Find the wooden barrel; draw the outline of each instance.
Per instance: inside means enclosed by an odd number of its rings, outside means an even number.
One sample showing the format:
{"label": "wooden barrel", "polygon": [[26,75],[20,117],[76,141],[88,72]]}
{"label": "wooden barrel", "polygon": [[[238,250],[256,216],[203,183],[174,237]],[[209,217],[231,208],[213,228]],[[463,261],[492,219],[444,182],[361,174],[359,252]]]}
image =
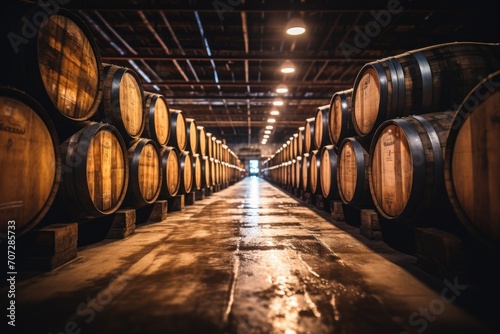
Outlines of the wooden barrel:
{"label": "wooden barrel", "polygon": [[191,192],[193,187],[193,161],[191,153],[188,151],[180,151],[179,155],[180,173],[180,181],[179,194],[186,194]]}
{"label": "wooden barrel", "polygon": [[166,199],[175,197],[178,193],[180,186],[180,171],[179,154],[178,150],[174,147],[170,146],[164,146],[160,151],[162,171],[162,186],[160,196],[162,199]]}
{"label": "wooden barrel", "polygon": [[220,139],[216,140],[216,151],[215,156],[216,154],[216,159],[220,161],[221,162],[223,161],[222,156],[222,141],[223,140]]}
{"label": "wooden barrel", "polygon": [[321,189],[320,168],[321,162],[320,153],[322,153],[318,150],[312,150],[309,159],[309,170],[310,192],[313,194],[321,194]]}
{"label": "wooden barrel", "polygon": [[191,118],[186,118],[186,150],[187,150],[193,155],[195,154],[199,154],[198,143],[198,130],[195,119]]}
{"label": "wooden barrel", "polygon": [[221,185],[221,165],[219,160],[218,159],[214,159],[214,184],[217,185]]}
{"label": "wooden barrel", "polygon": [[329,133],[328,114],[330,107],[330,105],[324,105],[317,108],[316,111],[314,125],[315,129],[314,130],[314,150],[321,150],[324,146],[332,144],[331,143],[330,137]]}
{"label": "wooden barrel", "polygon": [[65,215],[77,218],[94,218],[114,213],[122,204],[128,190],[129,172],[128,154],[126,145],[119,131],[111,124],[95,122],[87,122],[84,128],[74,134],[61,144],[62,162],[62,180],[57,197],[59,203],[57,208],[65,212]]}
{"label": "wooden barrel", "polygon": [[329,133],[331,142],[338,147],[344,138],[355,136],[356,134],[352,121],[352,114],[353,110],[352,105],[352,95],[353,89],[351,89],[340,91],[333,94],[330,102],[330,106],[328,116]]}
{"label": "wooden barrel", "polygon": [[324,198],[329,199],[338,199],[337,172],[337,154],[335,150],[335,146],[332,144],[324,146],[318,153],[319,155],[319,165],[320,163],[319,174],[321,192]]}
{"label": "wooden barrel", "polygon": [[295,133],[291,138],[292,147],[291,154],[291,159],[296,159],[298,156],[298,133]]}
{"label": "wooden barrel", "polygon": [[172,109],[170,110],[171,124],[171,134],[168,142],[168,146],[172,146],[177,148],[181,152],[186,150],[187,144],[187,139],[186,118],[184,114],[181,110]]}
{"label": "wooden barrel", "polygon": [[211,166],[211,162],[209,157],[207,156],[200,156],[200,157],[202,161],[201,165],[202,173],[202,188],[207,188],[212,186]]}
{"label": "wooden barrel", "polygon": [[[444,200],[446,196],[444,185],[443,151],[447,135],[453,120],[454,111],[418,115],[385,121],[377,130],[370,147],[369,178],[370,190],[375,206],[382,216],[388,219],[412,222],[432,211],[435,213],[445,206]],[[429,221],[428,217],[421,222]]]}
{"label": "wooden barrel", "polygon": [[301,167],[302,169],[302,156],[297,156],[297,158],[293,160],[295,160],[295,161],[293,173],[295,174],[295,183],[294,187],[295,189],[299,189],[301,188],[302,178]]}
{"label": "wooden barrel", "polygon": [[302,161],[301,166],[301,189],[305,192],[309,192],[311,191],[310,184],[310,174],[309,170],[310,168],[310,164],[309,153],[304,153],[301,160]]}
{"label": "wooden barrel", "polygon": [[448,196],[454,210],[463,226],[481,243],[496,251],[500,250],[500,224],[498,218],[500,214],[500,152],[500,72],[496,71],[487,77],[475,87],[465,99],[454,116],[453,125],[450,130],[446,145],[445,164],[445,182]]}
{"label": "wooden barrel", "polygon": [[370,191],[368,174],[369,158],[369,153],[357,139],[356,137],[347,137],[341,142],[338,150],[337,175],[337,181],[339,196],[342,202],[358,209],[369,208],[374,208],[373,202]]}
{"label": "wooden barrel", "polygon": [[216,167],[216,163],[214,158],[209,158],[210,164],[210,175],[211,185],[213,186],[219,184],[217,183],[217,179],[216,172],[217,174]]}
{"label": "wooden barrel", "polygon": [[127,193],[124,204],[131,207],[140,207],[154,203],[159,196],[162,188],[162,163],[160,155],[160,146],[154,140],[147,138],[141,138],[131,143],[128,151],[130,176],[129,177],[129,183]]}
{"label": "wooden barrel", "polygon": [[194,174],[193,177],[193,185],[192,190],[201,190],[203,181],[203,177],[202,170],[203,172],[202,166],[203,162],[199,154],[192,154],[192,169]]}
{"label": "wooden barrel", "polygon": [[166,146],[169,140],[171,127],[169,109],[167,101],[163,95],[150,92],[144,92],[145,98],[144,106],[145,108],[145,126],[143,134],[143,137],[153,139],[161,146]]}
{"label": "wooden barrel", "polygon": [[297,137],[297,157],[302,156],[304,152],[304,133],[305,127],[300,127],[298,128]]}
{"label": "wooden barrel", "polygon": [[30,96],[16,89],[4,87],[0,87],[0,183],[2,187],[0,194],[0,233],[7,234],[9,221],[15,221],[15,233],[19,236],[30,230],[40,222],[46,214],[53,202],[58,189],[61,175],[61,155],[56,130],[52,121],[41,105]]}
{"label": "wooden barrel", "polygon": [[[2,57],[0,83],[19,88],[39,102],[56,124],[63,122],[70,124],[74,122],[87,121],[96,113],[102,98],[103,69],[100,54],[93,35],[83,20],[72,12],[62,8],[55,11],[48,2],[32,3],[18,1],[10,2],[8,7],[1,11],[0,16],[2,37],[1,41]],[[23,23],[35,17],[37,26],[29,27]],[[8,36],[16,36],[11,40]]]}
{"label": "wooden barrel", "polygon": [[478,83],[478,77],[484,77],[495,71],[500,69],[500,44],[467,42],[440,44],[403,53],[399,55],[368,63],[362,67],[355,80],[352,96],[353,112],[353,124],[357,134],[362,137],[371,137],[381,123],[385,120],[416,114],[423,114],[451,110],[455,110],[467,95]]}
{"label": "wooden barrel", "polygon": [[229,165],[230,159],[229,148],[227,144],[222,144],[222,150],[221,157],[222,161],[228,163]]}
{"label": "wooden barrel", "polygon": [[205,127],[201,126],[197,126],[197,132],[198,130],[197,138],[197,142],[198,152],[202,157],[208,155],[207,152],[207,140],[206,131]]}
{"label": "wooden barrel", "polygon": [[104,63],[104,72],[103,97],[100,107],[100,121],[112,123],[120,132],[126,142],[134,141],[142,136],[145,126],[146,120],[144,106],[144,91],[139,76],[133,69],[112,64]]}
{"label": "wooden barrel", "polygon": [[208,132],[206,132],[206,147],[207,147],[206,151],[206,155],[210,158],[214,158],[213,154],[212,137],[212,133]]}
{"label": "wooden barrel", "polygon": [[304,148],[304,153],[311,153],[311,152],[314,148],[314,141],[315,119],[316,118],[313,117],[306,119],[304,127],[304,145],[303,150]]}

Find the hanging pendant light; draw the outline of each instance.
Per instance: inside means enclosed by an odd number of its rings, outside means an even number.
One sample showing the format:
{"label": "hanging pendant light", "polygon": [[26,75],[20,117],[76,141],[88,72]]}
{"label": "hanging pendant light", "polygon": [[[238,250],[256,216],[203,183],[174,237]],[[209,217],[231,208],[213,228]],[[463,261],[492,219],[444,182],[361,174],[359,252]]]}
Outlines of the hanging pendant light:
{"label": "hanging pendant light", "polygon": [[292,35],[300,35],[304,33],[306,29],[305,27],[305,23],[302,18],[298,17],[293,17],[293,18],[289,20],[286,26],[286,30],[287,34]]}
{"label": "hanging pendant light", "polygon": [[294,64],[289,60],[286,60],[283,64],[280,69],[282,73],[293,73],[295,70]]}

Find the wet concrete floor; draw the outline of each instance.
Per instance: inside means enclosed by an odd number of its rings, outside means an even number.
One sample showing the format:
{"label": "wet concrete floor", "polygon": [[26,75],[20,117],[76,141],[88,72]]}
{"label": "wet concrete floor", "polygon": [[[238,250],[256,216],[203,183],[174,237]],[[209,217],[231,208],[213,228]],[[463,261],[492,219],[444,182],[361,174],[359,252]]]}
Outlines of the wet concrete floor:
{"label": "wet concrete floor", "polygon": [[[249,177],[188,207],[181,212],[169,212],[166,220],[156,223],[140,224],[133,235],[123,240],[106,240],[80,247],[76,259],[50,272],[32,275],[16,282],[16,330],[20,333],[231,333],[237,334],[264,333],[496,333],[495,323],[481,316],[487,300],[457,277],[443,280],[428,274],[416,265],[415,257],[395,250],[382,241],[371,241],[361,236],[356,227],[332,221],[329,214],[307,204],[259,178]],[[0,293],[7,294],[5,286]]]}

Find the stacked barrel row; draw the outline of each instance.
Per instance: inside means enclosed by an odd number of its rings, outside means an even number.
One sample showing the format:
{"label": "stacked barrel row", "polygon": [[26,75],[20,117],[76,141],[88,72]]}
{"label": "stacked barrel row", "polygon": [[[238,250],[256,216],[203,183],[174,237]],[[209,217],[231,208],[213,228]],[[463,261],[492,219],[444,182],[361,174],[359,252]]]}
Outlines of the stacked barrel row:
{"label": "stacked barrel row", "polygon": [[[360,69],[352,88],[334,93],[328,106],[319,106],[292,138],[284,144],[268,162],[264,175],[273,182],[332,199],[337,199],[355,209],[374,209],[386,220],[417,226],[431,225],[454,232],[458,230],[457,223],[482,244],[498,250],[500,242],[500,225],[497,220],[500,195],[499,179],[500,163],[497,137],[500,133],[498,99],[500,95],[500,45],[496,43],[457,42],[435,45],[367,63]],[[298,151],[299,141],[302,145],[303,152]]]}
{"label": "stacked barrel row", "polygon": [[[103,63],[91,32],[81,19],[70,11],[59,9],[56,14],[43,4],[19,3],[2,14],[1,26],[4,57],[0,82],[0,179],[3,190],[0,195],[0,233],[7,233],[7,221],[16,221],[16,234],[22,235],[40,223],[69,220],[85,220],[112,214],[120,208],[140,208],[161,199],[167,199],[214,185],[226,185],[237,181],[240,174],[231,170],[242,168],[242,164],[226,144],[217,145],[214,157],[207,153],[208,142],[212,144],[214,137],[206,135],[204,127],[198,125],[182,111],[170,108],[164,95],[145,91],[135,70],[114,64]],[[26,31],[19,23],[34,18],[40,26],[30,38],[15,39]]]}

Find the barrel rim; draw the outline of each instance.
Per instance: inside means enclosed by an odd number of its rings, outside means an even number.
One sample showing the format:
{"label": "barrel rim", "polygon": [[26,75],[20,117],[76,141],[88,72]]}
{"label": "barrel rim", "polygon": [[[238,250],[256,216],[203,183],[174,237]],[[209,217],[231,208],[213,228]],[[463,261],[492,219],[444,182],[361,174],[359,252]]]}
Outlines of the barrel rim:
{"label": "barrel rim", "polygon": [[55,161],[54,170],[54,181],[48,196],[41,208],[33,218],[21,228],[16,228],[16,232],[18,236],[23,235],[32,229],[40,223],[50,210],[56,199],[62,177],[62,154],[59,140],[54,122],[42,105],[33,97],[24,91],[14,87],[0,85],[0,97],[12,98],[20,101],[36,112],[39,117],[40,117],[47,127],[50,136],[53,143]]}
{"label": "barrel rim", "polygon": [[[124,137],[130,140],[135,140],[140,139],[145,129],[146,115],[144,111],[145,99],[144,89],[138,74],[134,69],[116,64],[109,63],[105,63],[104,67],[107,72],[103,84],[103,107],[104,116],[111,117],[112,122]],[[119,109],[120,104],[119,93],[120,85],[116,81],[121,82],[122,78],[126,73],[132,75],[137,82],[140,91],[142,107],[142,119],[141,126],[137,134],[130,134],[126,128]],[[114,107],[111,98],[114,95],[119,100]],[[108,90],[104,90],[104,88],[109,88]],[[110,96],[107,98],[108,93]]]}
{"label": "barrel rim", "polygon": [[[170,138],[171,128],[170,122],[171,122],[169,111],[169,105],[167,100],[164,95],[158,93],[152,92],[144,91],[144,108],[146,111],[144,112],[146,121],[144,126],[145,126],[144,132],[148,133],[150,138],[154,139],[158,144],[163,146],[167,144]],[[167,124],[168,132],[166,140],[162,143],[157,136],[154,130],[151,135],[150,130],[146,125],[151,124],[153,129],[156,127],[155,116],[154,110],[159,99],[163,100],[167,108],[168,117],[167,118],[168,126]]]}
{"label": "barrel rim", "polygon": [[[471,110],[467,111],[467,103],[472,96],[476,96],[480,89],[484,87],[485,82],[493,81],[495,79],[500,79],[500,69],[483,78],[470,92],[461,103],[458,108],[449,131],[445,147],[444,164],[444,180],[446,191],[454,212],[460,222],[470,234],[490,249],[500,251],[500,245],[489,237],[474,224],[461,205],[454,205],[453,203],[459,202],[454,185],[454,180],[452,170],[452,164],[456,140],[460,130],[467,119],[469,119],[476,109],[489,99],[476,99],[480,102]],[[498,93],[499,90],[497,85],[494,93]],[[455,127],[459,119],[462,122],[456,127]]]}
{"label": "barrel rim", "polygon": [[[172,146],[162,146],[160,153],[162,164],[162,177],[165,172],[168,160],[171,154],[174,154],[176,158],[176,162],[178,171],[180,171],[180,168],[178,156],[178,149]],[[180,186],[180,176],[175,180],[177,180],[175,190],[173,193],[170,193],[168,186],[166,183],[168,178],[164,177],[162,179],[162,184],[160,196],[164,197],[169,198],[175,197],[178,193]]]}
{"label": "barrel rim", "polygon": [[385,114],[381,113],[378,113],[375,122],[371,129],[368,133],[363,133],[360,128],[356,121],[356,112],[357,108],[355,107],[356,99],[356,94],[358,89],[359,83],[365,72],[370,69],[374,69],[379,79],[378,81],[380,94],[379,95],[379,100],[380,110],[386,110],[388,102],[387,98],[388,92],[388,80],[387,75],[381,64],[382,63],[391,57],[382,59],[364,64],[358,73],[354,81],[352,95],[351,99],[352,107],[353,111],[352,118],[353,127],[358,136],[363,137],[375,137],[376,129],[384,122],[384,118]]}
{"label": "barrel rim", "polygon": [[[353,88],[349,88],[341,91],[335,92],[332,96],[330,100],[330,106],[328,112],[328,120],[329,124],[328,127],[328,131],[330,138],[331,143],[338,146],[344,137],[343,135],[347,132],[347,128],[349,120],[349,118],[352,118],[352,98]],[[340,133],[339,138],[335,138],[333,131],[331,122],[333,113],[334,103],[335,100],[338,96],[341,100],[342,109],[348,111],[349,107],[348,100],[348,94],[351,98],[351,111],[350,115],[346,118],[347,117],[342,117],[341,125],[341,129]]]}
{"label": "barrel rim", "polygon": [[[27,17],[32,17],[35,12],[42,11],[46,14],[40,26],[49,18],[57,15],[65,17],[74,22],[83,32],[87,39],[96,59],[96,66],[98,73],[97,78],[98,80],[96,94],[92,106],[84,117],[69,117],[65,114],[56,106],[46,90],[38,62],[39,54],[38,50],[39,42],[38,36],[39,30],[36,31],[36,38],[30,38],[26,44],[19,51],[20,55],[10,58],[16,62],[12,65],[23,70],[17,73],[24,73],[22,79],[15,83],[20,89],[35,98],[40,104],[51,107],[46,109],[52,109],[58,112],[48,114],[54,122],[60,121],[74,123],[78,123],[84,121],[90,121],[98,112],[102,99],[103,70],[101,53],[92,32],[86,22],[78,15],[72,11],[64,8],[58,8],[58,10],[47,13],[43,7],[41,2],[26,3],[18,2],[18,9]],[[12,27],[21,36],[25,36],[20,30],[22,25],[17,25]],[[36,57],[36,61],[26,61],[26,57]]]}
{"label": "barrel rim", "polygon": [[[409,117],[386,120],[376,130],[370,145],[370,149],[368,169],[368,173],[370,189],[374,205],[381,215],[388,219],[401,221],[411,217],[411,212],[416,210],[417,203],[417,199],[423,195],[425,182],[421,181],[426,179],[425,166],[425,156],[423,155],[424,149],[423,144],[417,132],[407,119],[414,117],[410,116]],[[398,215],[392,216],[386,213],[382,208],[376,198],[373,183],[372,169],[373,161],[373,154],[380,135],[388,125],[396,125],[402,129],[409,149],[409,155],[411,159],[412,169],[411,185],[409,191],[409,196],[403,209]],[[416,155],[421,155],[420,159],[415,159]],[[416,160],[422,161],[420,165]],[[410,140],[414,138],[419,140]]]}
{"label": "barrel rim", "polygon": [[155,150],[157,154],[158,164],[160,169],[159,178],[160,178],[157,189],[151,199],[147,199],[143,197],[141,192],[138,178],[129,177],[129,184],[127,192],[127,197],[129,204],[139,206],[143,206],[154,203],[160,195],[163,176],[161,170],[162,163],[160,153],[160,145],[151,138],[147,138],[141,137],[133,142],[128,149],[128,153],[129,169],[138,169],[140,163],[138,154],[134,154],[137,150],[142,151],[146,145],[152,145]]}
{"label": "barrel rim", "polygon": [[[320,152],[320,165],[319,169],[320,173],[319,179],[323,174],[323,166],[321,163],[323,159],[324,154],[328,153],[329,157],[330,182],[329,189],[329,193],[325,193],[324,188],[323,182],[320,181],[320,184],[323,197],[327,199],[335,199],[338,192],[337,180],[338,170],[338,155],[335,151],[335,145],[331,144],[323,147]],[[335,168],[333,171],[331,167],[335,163]]]}
{"label": "barrel rim", "polygon": [[[85,217],[98,217],[114,213],[122,204],[125,199],[128,190],[129,176],[129,168],[126,144],[117,128],[111,124],[98,122],[89,122],[85,127],[71,136],[68,140],[70,142],[70,146],[68,146],[68,152],[72,142],[75,145],[80,145],[79,139],[84,135],[89,135],[91,139],[94,138],[97,133],[104,130],[109,130],[114,133],[122,149],[124,165],[124,179],[123,188],[120,195],[114,207],[108,210],[103,211],[96,207],[91,199],[91,198],[88,186],[83,187],[78,187],[78,180],[86,180],[87,172],[87,163],[80,163],[84,167],[74,169],[72,180],[67,186],[71,191],[71,188],[78,197],[78,202],[85,213]],[[88,146],[90,143],[89,141],[86,148],[88,151]],[[83,197],[81,195],[83,191]]]}
{"label": "barrel rim", "polygon": [[101,53],[100,54],[99,48],[92,32],[85,21],[78,15],[72,11],[64,8],[60,8],[51,16],[59,15],[60,13],[74,21],[87,37],[89,43],[95,56],[97,65],[98,72],[98,87],[94,101],[93,106],[90,111],[88,117],[78,118],[69,118],[64,114],[60,114],[67,118],[76,121],[86,121],[91,119],[98,111],[101,102],[103,97],[102,85],[104,80],[103,75],[103,69]]}
{"label": "barrel rim", "polygon": [[[339,196],[343,203],[348,204],[354,207],[359,207],[363,200],[364,181],[368,175],[366,175],[367,170],[365,170],[365,157],[364,152],[368,153],[361,144],[355,137],[346,137],[341,143],[338,150],[338,157],[342,157],[341,156],[342,152],[347,144],[352,144],[354,152],[361,152],[363,155],[363,161],[356,160],[356,164],[357,174],[356,179],[359,181],[363,180],[363,184],[360,182],[357,182],[355,188],[353,196],[351,200],[347,200],[344,195],[342,189],[340,181],[341,177],[340,173],[337,173],[337,182],[338,186]],[[338,163],[338,169],[342,160],[339,158]]]}
{"label": "barrel rim", "polygon": [[[185,150],[187,145],[187,126],[186,117],[184,113],[180,110],[176,109],[170,109],[171,127],[171,134],[170,138],[168,142],[168,146],[172,146],[177,147],[180,152],[181,150],[181,152]],[[177,130],[178,130],[177,126],[177,122],[179,117],[183,120],[184,124],[184,131],[182,131],[184,135],[185,140],[184,141],[184,145],[183,147],[179,147],[179,143],[177,141]]]}

